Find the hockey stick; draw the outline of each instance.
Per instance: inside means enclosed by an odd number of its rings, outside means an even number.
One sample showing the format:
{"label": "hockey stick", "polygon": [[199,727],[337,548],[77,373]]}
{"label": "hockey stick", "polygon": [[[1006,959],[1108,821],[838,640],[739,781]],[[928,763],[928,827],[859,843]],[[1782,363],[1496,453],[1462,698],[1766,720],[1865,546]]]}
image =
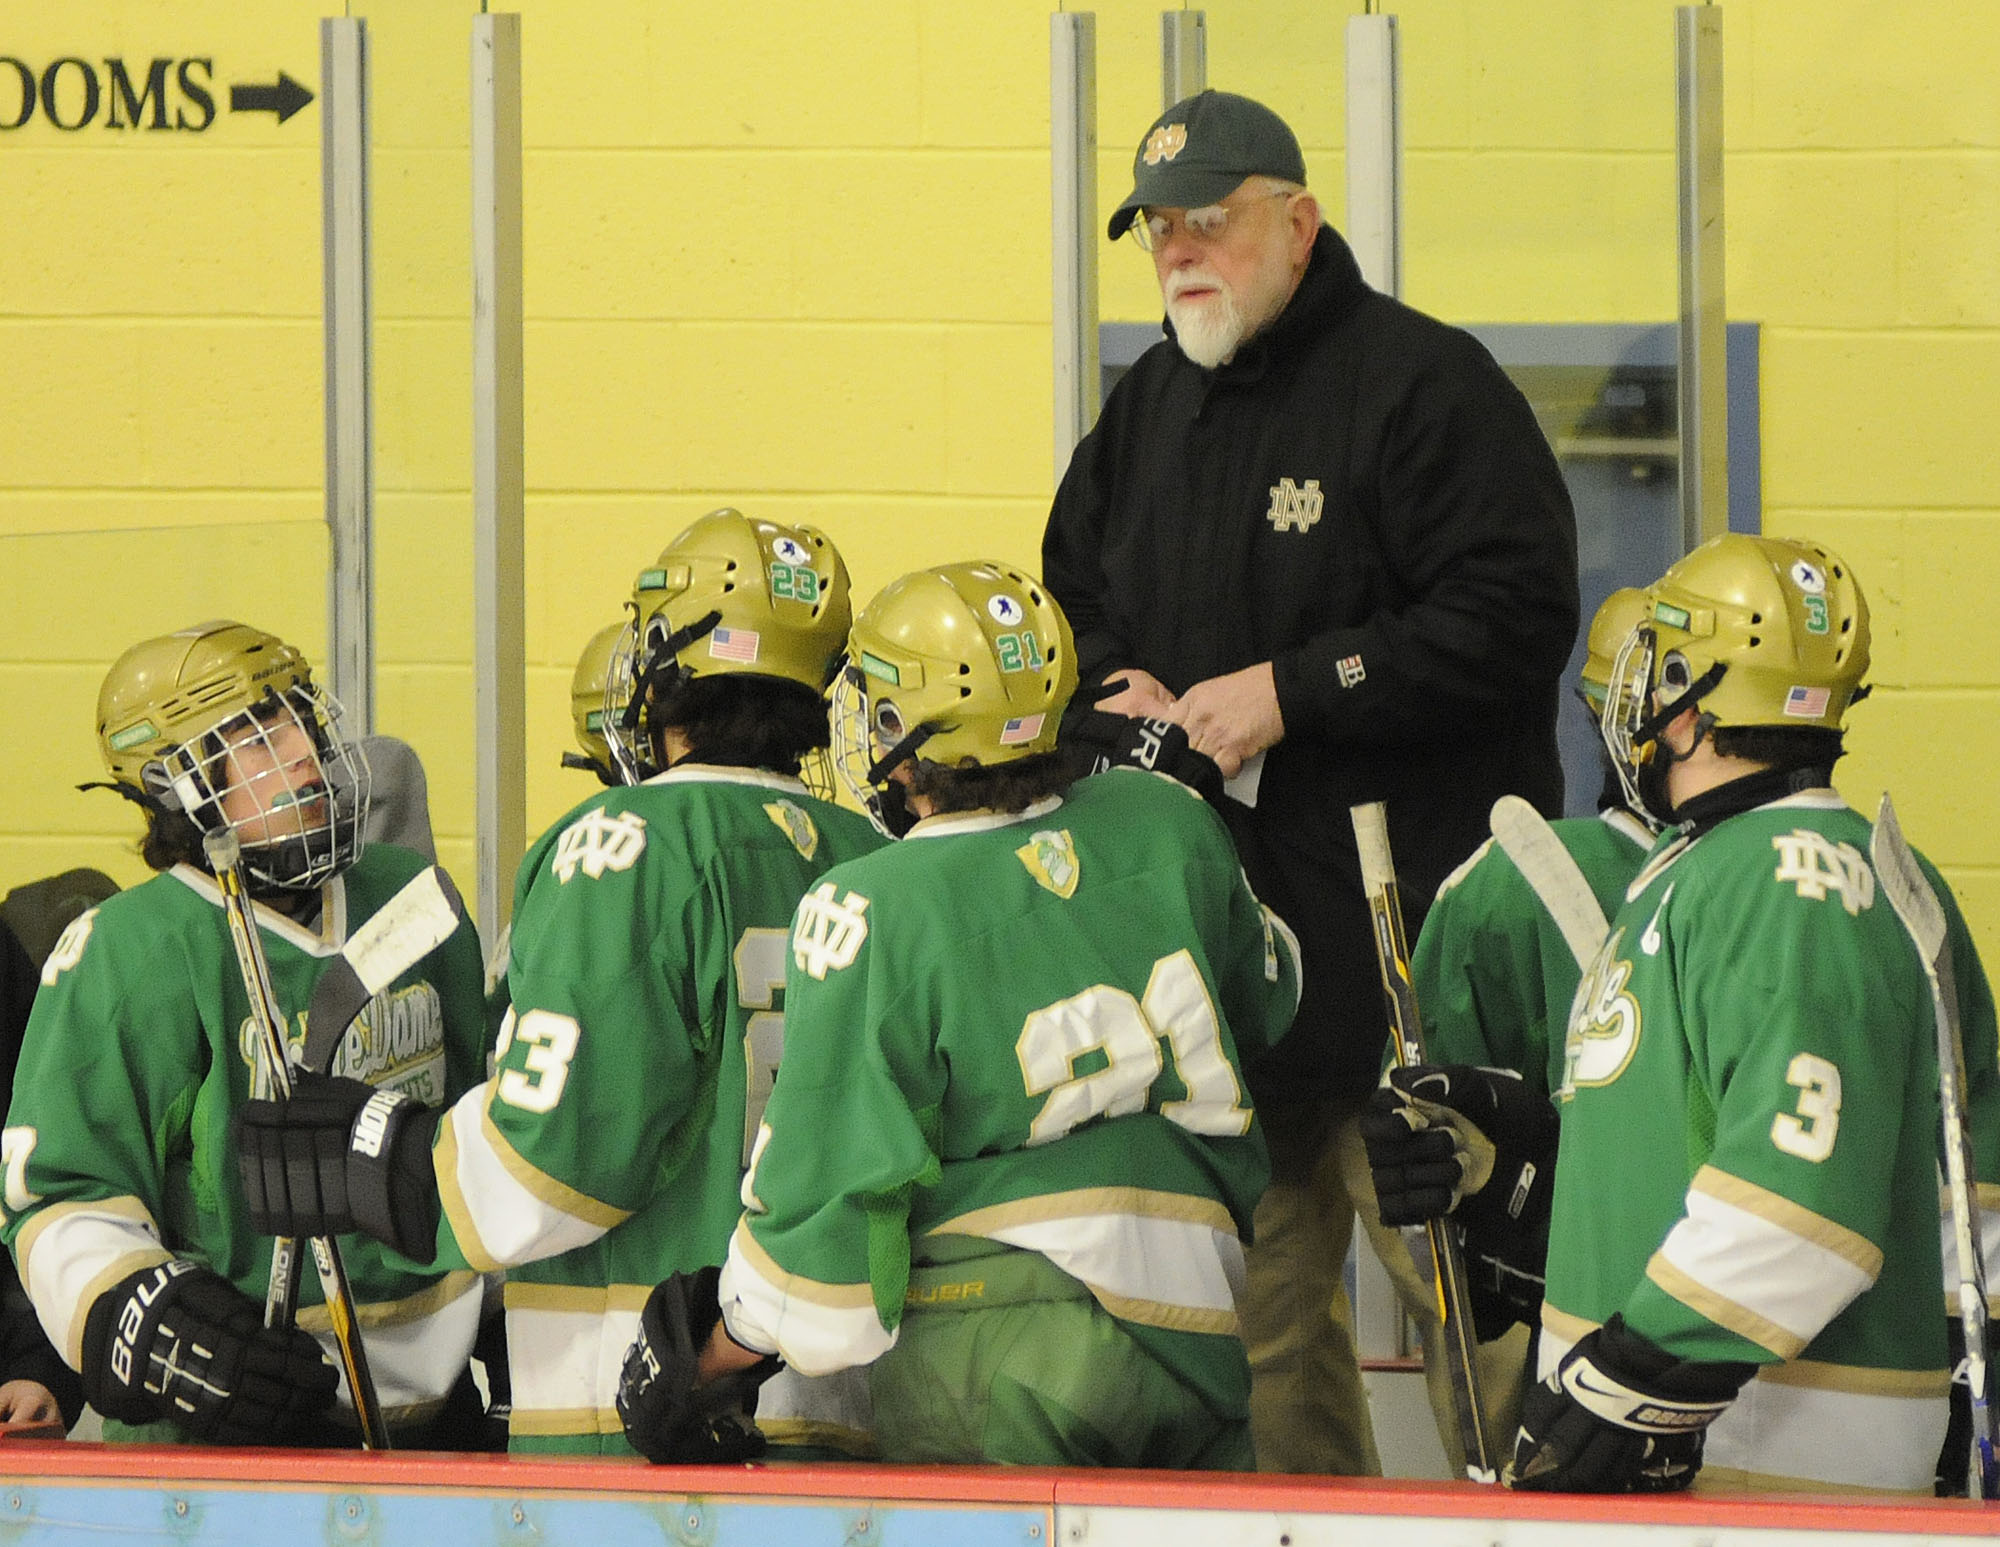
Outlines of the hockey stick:
{"label": "hockey stick", "polygon": [[[1389,1016],[1394,1063],[1399,1067],[1423,1062],[1421,1030],[1383,802],[1374,802],[1351,807],[1362,880],[1367,897],[1376,954]],[[1478,1382],[1468,1283],[1461,1244],[1447,1220],[1438,1217],[1427,1222],[1446,1364],[1452,1390],[1455,1418],[1470,1480],[1495,1483],[1497,1475],[1486,1432]]]}
{"label": "hockey stick", "polygon": [[1890,906],[1915,944],[1926,974],[1934,1008],[1942,1143],[1958,1276],[1958,1312],[1964,1334],[1974,1442],[1968,1458],[1968,1489],[1973,1498],[2000,1498],[2000,1468],[1996,1468],[1996,1416],[1987,1392],[1989,1333],[1985,1269],[1980,1221],[1973,1189],[1970,1142],[1964,1098],[1966,1076],[1950,941],[1943,907],[1903,836],[1889,795],[1882,795],[1870,847],[1870,859]]}
{"label": "hockey stick", "polygon": [[[259,1074],[269,1099],[285,1099],[291,1086],[286,1043],[265,957],[242,879],[240,845],[233,831],[225,828],[204,835],[204,851],[218,887],[258,1038]],[[362,1344],[352,1291],[334,1238],[314,1237],[311,1246],[336,1342],[366,1449],[389,1449],[389,1438]],[[296,1305],[296,1245],[281,1237],[274,1247],[271,1288],[266,1301],[266,1324],[271,1326],[279,1295]],[[280,1253],[286,1258],[284,1273],[289,1287],[279,1290]]]}
{"label": "hockey stick", "polygon": [[1502,795],[1492,807],[1489,822],[1494,839],[1532,889],[1560,933],[1580,969],[1587,969],[1609,931],[1605,915],[1577,862],[1541,814],[1529,803],[1517,795]]}
{"label": "hockey stick", "polygon": [[339,1042],[369,1000],[449,938],[466,916],[462,900],[448,875],[434,864],[418,874],[351,935],[316,983],[309,1008],[301,1061],[306,1070],[327,1073]]}

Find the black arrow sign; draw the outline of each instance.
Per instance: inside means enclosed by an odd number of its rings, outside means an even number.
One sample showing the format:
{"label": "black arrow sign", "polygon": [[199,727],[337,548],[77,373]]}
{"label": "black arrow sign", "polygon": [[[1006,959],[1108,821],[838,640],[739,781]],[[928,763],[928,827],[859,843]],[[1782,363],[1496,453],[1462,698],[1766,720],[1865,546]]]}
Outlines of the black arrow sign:
{"label": "black arrow sign", "polygon": [[282,124],[314,99],[314,93],[280,70],[276,85],[256,85],[232,84],[230,88],[230,111],[235,112],[269,111],[275,113],[277,123]]}

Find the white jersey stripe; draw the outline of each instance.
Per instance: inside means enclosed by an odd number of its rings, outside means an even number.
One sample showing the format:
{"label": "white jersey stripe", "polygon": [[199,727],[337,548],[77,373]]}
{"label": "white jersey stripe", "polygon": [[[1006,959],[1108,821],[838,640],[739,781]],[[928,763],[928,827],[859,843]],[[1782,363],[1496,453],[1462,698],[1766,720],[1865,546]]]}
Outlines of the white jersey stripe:
{"label": "white jersey stripe", "polygon": [[[972,1235],[1040,1253],[1084,1285],[1115,1315],[1143,1324],[1232,1335],[1239,1332],[1235,1309],[1244,1285],[1243,1248],[1220,1205],[1207,1204],[1200,1212],[1221,1218],[1176,1218],[1182,1207],[1156,1213],[1142,1210],[1151,1199],[1184,1206],[1191,1200],[1115,1189],[1051,1195],[1033,1200],[1029,1210],[1002,1205],[941,1223],[931,1233]],[[1141,1208],[1092,1209],[1091,1204],[1129,1197]],[[1067,1201],[1073,1202],[1075,1212],[1056,1212]]]}
{"label": "white jersey stripe", "polygon": [[447,1115],[451,1149],[440,1148],[440,1160],[449,1165],[450,1175],[441,1179],[447,1214],[468,1260],[481,1269],[539,1260],[595,1241],[606,1233],[607,1225],[568,1213],[523,1184],[496,1143],[497,1135],[486,1118],[487,1086],[481,1085],[463,1095]]}
{"label": "white jersey stripe", "polygon": [[786,1273],[753,1237],[746,1222],[738,1223],[721,1276],[720,1298],[729,1333],[747,1347],[782,1353],[788,1366],[806,1376],[817,1376],[871,1362],[896,1344],[897,1333],[882,1327],[869,1285],[828,1285]]}
{"label": "white jersey stripe", "polygon": [[517,1290],[538,1287],[509,1284],[506,1291],[509,1370],[513,1384],[513,1430],[523,1434],[576,1431],[575,1418],[551,1425],[554,1415],[596,1414],[595,1426],[582,1432],[623,1432],[615,1410],[615,1398],[624,1357],[638,1334],[640,1306],[608,1304],[609,1295],[599,1295],[604,1304],[555,1307],[544,1304],[521,1305]]}
{"label": "white jersey stripe", "polygon": [[136,1198],[125,1197],[84,1204],[55,1204],[41,1211],[23,1228],[17,1244],[23,1283],[49,1340],[73,1368],[81,1368],[81,1340],[86,1315],[99,1294],[119,1280],[143,1268],[169,1260],[150,1215]]}
{"label": "white jersey stripe", "polygon": [[[1873,1283],[1878,1269],[1865,1266],[1830,1241],[1809,1239],[1791,1224],[1719,1197],[1702,1186],[1710,1170],[1706,1167],[1686,1194],[1687,1215],[1675,1225],[1647,1268],[1648,1278],[1702,1315],[1785,1358],[1795,1357],[1830,1320]],[[1743,1188],[1740,1179],[1724,1178],[1739,1194]],[[1831,1233],[1839,1228],[1809,1216]],[[1786,1204],[1790,1213],[1804,1215],[1795,1205]]]}

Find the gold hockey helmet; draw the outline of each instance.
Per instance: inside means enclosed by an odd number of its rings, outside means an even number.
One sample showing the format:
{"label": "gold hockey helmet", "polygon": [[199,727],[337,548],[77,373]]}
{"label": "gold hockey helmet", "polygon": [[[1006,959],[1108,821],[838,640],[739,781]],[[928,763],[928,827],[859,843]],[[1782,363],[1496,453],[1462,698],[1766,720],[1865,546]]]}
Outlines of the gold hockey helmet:
{"label": "gold hockey helmet", "polygon": [[843,783],[863,802],[882,787],[895,765],[911,755],[948,766],[966,761],[993,766],[1054,749],[1061,713],[1078,685],[1072,634],[1059,606],[1038,580],[1016,567],[995,562],[964,562],[911,573],[884,587],[854,624],[834,701],[834,759]]}
{"label": "gold hockey helmet", "polygon": [[1859,696],[1869,663],[1869,622],[1866,601],[1849,566],[1817,541],[1725,533],[1704,543],[1677,562],[1646,592],[1647,610],[1622,647],[1613,667],[1601,721],[1604,740],[1632,792],[1663,726],[1690,707],[1716,728],[1773,727],[1839,729],[1848,706]]}
{"label": "gold hockey helmet", "polygon": [[1585,659],[1579,671],[1580,691],[1593,712],[1601,711],[1617,657],[1626,639],[1646,614],[1650,603],[1645,591],[1634,587],[1622,587],[1610,593],[1594,614],[1587,633]]}
{"label": "gold hockey helmet", "polygon": [[[606,726],[623,712],[631,697],[632,651],[629,640],[631,624],[617,621],[597,631],[584,646],[573,671],[570,690],[572,718],[576,742],[590,768],[616,783],[611,749],[606,738]],[[566,755],[565,766],[577,766],[576,761]]]}
{"label": "gold hockey helmet", "polygon": [[115,661],[100,688],[96,723],[100,750],[114,783],[144,798],[146,804],[182,812],[205,834],[226,826],[237,830],[248,875],[271,886],[294,889],[316,885],[345,869],[360,853],[370,788],[365,754],[339,732],[340,706],[319,690],[301,653],[275,636],[237,621],[217,620],[137,643]]}

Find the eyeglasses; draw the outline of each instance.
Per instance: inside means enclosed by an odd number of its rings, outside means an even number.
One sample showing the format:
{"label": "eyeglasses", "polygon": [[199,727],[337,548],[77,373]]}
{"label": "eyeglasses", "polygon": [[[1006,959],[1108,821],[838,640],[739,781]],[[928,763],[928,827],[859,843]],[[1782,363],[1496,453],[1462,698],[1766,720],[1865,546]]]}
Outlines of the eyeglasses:
{"label": "eyeglasses", "polygon": [[[1232,214],[1267,199],[1291,197],[1295,190],[1280,189],[1268,192],[1236,205],[1219,203],[1186,210],[1177,221],[1197,243],[1212,244],[1223,238]],[[1172,237],[1176,224],[1175,218],[1169,214],[1142,208],[1129,228],[1138,247],[1150,253],[1162,249]]]}

